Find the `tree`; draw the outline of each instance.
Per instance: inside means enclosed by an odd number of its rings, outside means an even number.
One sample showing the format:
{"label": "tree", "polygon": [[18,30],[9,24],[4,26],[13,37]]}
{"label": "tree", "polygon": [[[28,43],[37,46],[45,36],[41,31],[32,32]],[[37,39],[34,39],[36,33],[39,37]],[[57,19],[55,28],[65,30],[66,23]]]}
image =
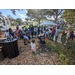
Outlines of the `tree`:
{"label": "tree", "polygon": [[14,21],[18,22],[19,26],[20,25],[22,24],[22,20],[19,18],[18,18]]}
{"label": "tree", "polygon": [[52,15],[55,21],[55,24],[57,22],[59,15],[60,17],[63,13],[64,9],[47,9],[45,13],[48,17],[52,17]]}
{"label": "tree", "polygon": [[44,12],[45,14],[45,9],[28,9],[27,16],[31,18],[31,19],[34,18],[32,19],[37,19],[40,25],[40,20],[44,18],[46,18]]}
{"label": "tree", "polygon": [[67,23],[72,24],[74,23],[75,19],[75,9],[66,9],[61,17],[66,20]]}

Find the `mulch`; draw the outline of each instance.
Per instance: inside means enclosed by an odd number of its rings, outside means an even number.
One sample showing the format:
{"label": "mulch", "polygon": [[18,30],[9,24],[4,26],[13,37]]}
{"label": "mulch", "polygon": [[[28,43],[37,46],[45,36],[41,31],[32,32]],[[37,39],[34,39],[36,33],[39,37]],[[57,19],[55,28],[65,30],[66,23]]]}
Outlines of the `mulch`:
{"label": "mulch", "polygon": [[[6,58],[2,61],[0,61],[0,65],[54,65],[52,60],[51,57],[41,57],[37,52],[36,55],[34,55],[31,53],[31,49],[30,44],[24,45],[23,40],[18,40],[18,41],[19,55],[17,57],[10,59],[8,57]],[[58,64],[59,62],[58,58],[56,58],[57,54],[56,53],[52,55],[52,57],[55,63]],[[36,38],[34,38],[35,40],[36,46],[37,44],[36,51],[38,49],[39,45],[38,41],[40,40]],[[30,39],[30,41],[31,41],[31,40]]]}

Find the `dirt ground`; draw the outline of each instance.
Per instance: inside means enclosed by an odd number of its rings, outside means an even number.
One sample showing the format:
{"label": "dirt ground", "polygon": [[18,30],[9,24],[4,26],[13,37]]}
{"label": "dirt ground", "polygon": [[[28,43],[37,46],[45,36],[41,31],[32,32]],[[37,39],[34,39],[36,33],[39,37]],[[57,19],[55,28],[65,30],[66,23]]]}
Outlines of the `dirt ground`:
{"label": "dirt ground", "polygon": [[[23,40],[18,40],[18,41],[19,55],[16,57],[11,59],[7,57],[8,58],[6,58],[2,61],[0,61],[0,65],[54,65],[52,60],[51,57],[41,57],[37,52],[35,56],[33,54],[32,56],[30,44],[24,45]],[[57,58],[57,54],[53,54],[52,57],[55,63],[58,64],[59,62],[59,60]],[[36,38],[35,39],[36,42],[35,42],[37,46],[36,49],[39,47],[38,41],[40,40]],[[20,49],[21,46],[21,51]],[[30,39],[30,41],[31,41],[31,40]]]}

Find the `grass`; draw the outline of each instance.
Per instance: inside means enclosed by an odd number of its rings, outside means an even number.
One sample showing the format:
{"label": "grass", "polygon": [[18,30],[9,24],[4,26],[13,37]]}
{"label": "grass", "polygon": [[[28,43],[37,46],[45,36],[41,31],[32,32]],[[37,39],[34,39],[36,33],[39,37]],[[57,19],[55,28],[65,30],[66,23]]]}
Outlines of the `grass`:
{"label": "grass", "polygon": [[72,61],[75,57],[75,49],[74,51],[75,45],[75,43],[73,43],[74,46],[73,45],[74,48],[70,49],[72,48],[68,49],[68,48],[63,46],[62,44],[56,43],[56,44],[52,41],[46,40],[47,46],[52,48],[51,51],[51,53],[57,53],[58,54],[58,58],[61,62],[62,63],[58,65],[73,65]]}

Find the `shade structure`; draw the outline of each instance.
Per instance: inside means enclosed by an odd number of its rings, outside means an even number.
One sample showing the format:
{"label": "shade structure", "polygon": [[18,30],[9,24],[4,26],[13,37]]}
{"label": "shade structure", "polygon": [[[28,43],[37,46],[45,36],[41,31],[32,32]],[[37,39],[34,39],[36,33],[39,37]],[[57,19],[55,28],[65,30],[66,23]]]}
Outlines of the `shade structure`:
{"label": "shade structure", "polygon": [[38,25],[41,25],[39,26],[46,25],[58,25],[56,23],[49,21],[45,22],[42,23]]}

